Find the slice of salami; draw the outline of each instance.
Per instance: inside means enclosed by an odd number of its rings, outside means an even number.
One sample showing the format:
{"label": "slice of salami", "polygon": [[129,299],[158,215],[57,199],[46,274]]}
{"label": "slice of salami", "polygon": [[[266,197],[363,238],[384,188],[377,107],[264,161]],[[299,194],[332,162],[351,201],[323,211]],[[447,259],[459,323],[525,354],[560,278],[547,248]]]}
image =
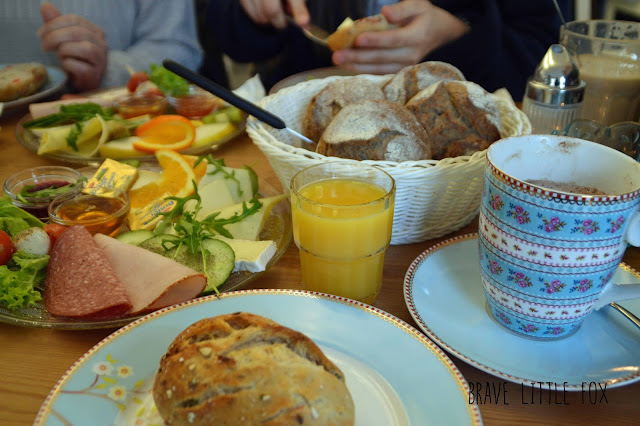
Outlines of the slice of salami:
{"label": "slice of salami", "polygon": [[83,226],[77,225],[69,228],[59,237],[51,252],[45,283],[44,299],[47,310],[54,315],[67,317],[86,318],[115,318],[125,315],[133,306],[123,286],[111,267],[103,253],[87,230]]}

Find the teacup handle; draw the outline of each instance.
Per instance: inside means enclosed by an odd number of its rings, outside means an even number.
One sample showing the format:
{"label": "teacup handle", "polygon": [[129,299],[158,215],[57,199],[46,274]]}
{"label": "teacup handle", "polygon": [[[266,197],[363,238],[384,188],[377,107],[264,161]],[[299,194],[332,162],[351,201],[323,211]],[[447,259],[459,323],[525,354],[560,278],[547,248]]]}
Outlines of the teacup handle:
{"label": "teacup handle", "polygon": [[599,309],[607,305],[612,302],[617,302],[631,299],[640,298],[640,284],[622,284],[610,283],[600,295],[595,305],[594,304],[595,309]]}
{"label": "teacup handle", "polygon": [[[610,283],[600,295],[595,305],[595,309],[599,309],[607,305],[612,302],[621,301],[631,299],[640,298],[640,284],[622,284]],[[640,246],[640,210],[636,210],[631,216],[625,233],[624,239],[630,244],[637,247]]]}
{"label": "teacup handle", "polygon": [[628,243],[636,247],[640,247],[640,210],[636,210],[631,216],[625,233],[624,238]]}

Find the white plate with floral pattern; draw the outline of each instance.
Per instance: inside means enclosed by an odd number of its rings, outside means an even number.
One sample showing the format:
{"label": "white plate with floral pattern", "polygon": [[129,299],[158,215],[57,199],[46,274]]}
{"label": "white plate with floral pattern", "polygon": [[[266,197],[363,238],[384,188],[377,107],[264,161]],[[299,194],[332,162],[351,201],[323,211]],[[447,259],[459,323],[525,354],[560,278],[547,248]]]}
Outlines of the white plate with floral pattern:
{"label": "white plate with floral pattern", "polygon": [[173,339],[190,324],[205,317],[243,311],[265,316],[281,324],[304,333],[316,342],[327,355],[343,371],[356,408],[356,425],[480,425],[482,421],[477,405],[468,404],[469,387],[457,368],[440,348],[411,326],[384,311],[352,300],[313,292],[289,290],[248,290],[221,294],[219,299],[214,296],[197,299],[152,313],[116,331],[90,350],[67,371],[45,400],[35,420],[36,425],[64,425],[105,424],[162,424],[152,400],[150,390],[160,359]]}
{"label": "white plate with floral pattern", "polygon": [[[575,334],[560,340],[542,341],[521,337],[496,322],[488,313],[480,275],[477,234],[469,234],[444,241],[432,247],[416,258],[407,271],[404,282],[404,294],[407,307],[420,328],[441,347],[462,360],[486,372],[516,383],[547,382],[566,384],[566,390],[580,390],[583,382],[597,382],[610,388],[632,383],[640,379],[640,330],[613,308],[606,307],[589,315]],[[613,282],[626,283],[640,282],[640,274],[625,264],[621,264],[613,278]],[[619,303],[640,316],[640,298]]]}

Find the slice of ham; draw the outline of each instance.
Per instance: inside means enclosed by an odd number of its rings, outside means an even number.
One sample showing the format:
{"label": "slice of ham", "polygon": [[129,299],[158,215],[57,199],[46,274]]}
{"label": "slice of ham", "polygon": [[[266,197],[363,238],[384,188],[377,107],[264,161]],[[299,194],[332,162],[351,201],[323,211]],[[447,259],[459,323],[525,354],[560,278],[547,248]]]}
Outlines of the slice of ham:
{"label": "slice of ham", "polygon": [[53,315],[67,317],[95,319],[117,318],[126,314],[131,310],[132,304],[123,285],[113,270],[109,262],[88,231],[83,226],[77,225],[69,228],[58,238],[51,252],[45,283],[44,299],[47,310]]}
{"label": "slice of ham", "polygon": [[150,311],[185,301],[196,297],[205,289],[207,282],[206,276],[191,269],[171,259],[133,245],[128,244],[102,234],[95,234],[94,239],[106,257],[125,288],[133,304],[131,314]]}
{"label": "slice of ham", "polygon": [[113,106],[113,99],[106,99],[82,97],[78,97],[78,98],[59,100],[49,102],[35,103],[29,105],[29,111],[32,119],[37,119],[50,114],[59,113],[61,105],[65,105],[90,102],[95,103],[104,108]]}

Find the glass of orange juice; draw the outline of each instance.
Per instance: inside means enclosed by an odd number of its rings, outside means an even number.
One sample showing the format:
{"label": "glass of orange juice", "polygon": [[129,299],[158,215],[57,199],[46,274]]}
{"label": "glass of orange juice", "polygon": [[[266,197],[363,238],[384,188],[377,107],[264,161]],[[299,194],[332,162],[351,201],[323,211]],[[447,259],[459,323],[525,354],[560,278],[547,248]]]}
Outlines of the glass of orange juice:
{"label": "glass of orange juice", "polygon": [[356,163],[349,165],[328,162],[303,169],[291,179],[292,218],[294,239],[300,251],[302,282],[305,289],[332,294],[372,304],[380,291],[385,251],[391,240],[395,194],[395,182],[389,174],[377,167]]}

